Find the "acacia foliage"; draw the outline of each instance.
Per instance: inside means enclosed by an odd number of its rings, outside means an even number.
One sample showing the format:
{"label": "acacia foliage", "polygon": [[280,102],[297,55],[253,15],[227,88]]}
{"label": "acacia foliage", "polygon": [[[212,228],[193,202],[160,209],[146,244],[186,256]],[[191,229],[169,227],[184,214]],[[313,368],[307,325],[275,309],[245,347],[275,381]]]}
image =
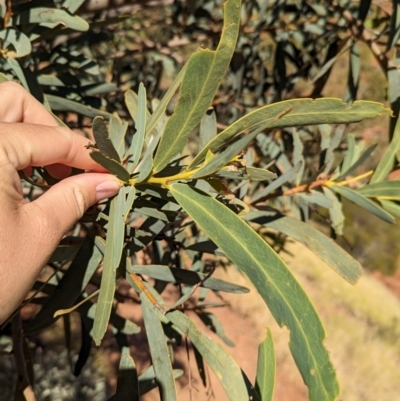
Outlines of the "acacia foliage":
{"label": "acacia foliage", "polygon": [[[165,53],[166,39],[150,51],[142,48],[146,42],[138,40],[143,70],[149,68],[150,86],[137,83],[138,71],[132,66],[123,72],[130,55],[129,33],[120,36],[123,55],[115,58],[115,72],[110,72],[103,43],[120,32],[118,27],[108,30],[104,41],[94,40],[98,28],[124,19],[120,16],[107,20],[82,18],[75,13],[83,1],[66,0],[49,5],[48,1],[1,7],[1,79],[16,79],[54,112],[78,114],[83,125],[86,117],[93,118],[95,143],[90,150],[92,158],[122,180],[121,193],[88,212],[50,258],[48,265],[54,269],[56,281],[36,282],[37,292],[24,304],[40,302],[42,308],[23,330],[28,337],[49,327],[62,315],[67,322],[71,312],[78,313],[82,322],[82,344],[75,371],[78,375],[89,354],[88,335],[99,345],[110,323],[121,350],[121,378],[115,398],[137,399],[154,385],[159,387],[161,399],[176,399],[174,379],[182,373],[173,369],[168,348],[170,339],[187,335],[198,353],[218,376],[230,400],[271,399],[275,372],[272,336],[260,348],[256,391],[251,387],[235,361],[216,343],[208,339],[184,314],[185,303],[199,286],[204,300],[208,291],[244,293],[243,287],[213,278],[208,255],[224,255],[247,275],[257,288],[277,322],[290,330],[290,349],[308,390],[310,400],[335,400],[340,389],[324,343],[325,332],[313,305],[277,253],[283,237],[288,236],[303,243],[352,284],[362,272],[358,263],[332,240],[309,224],[311,211],[326,209],[333,235],[342,235],[344,218],[341,201],[343,196],[390,224],[399,213],[398,183],[386,180],[396,160],[399,144],[398,132],[393,122],[389,134],[390,146],[375,169],[360,175],[353,175],[370,157],[375,147],[364,148],[352,135],[347,136],[347,153],[340,159],[335,151],[341,143],[346,124],[391,113],[379,103],[356,100],[360,74],[359,41],[365,41],[387,75],[390,87],[396,88],[399,73],[385,51],[397,52],[397,8],[391,13],[367,2],[351,3],[286,1],[266,2],[228,0],[222,12],[219,2],[204,2],[196,9],[185,8],[177,1],[171,9],[171,32],[199,41],[206,34],[212,48],[195,51],[161,100],[148,99],[160,93],[160,71],[165,71],[169,59],[175,67],[180,59],[170,50]],[[153,363],[151,370],[139,376],[126,346],[140,329],[136,323],[119,317],[117,305],[121,298],[116,290],[122,281],[132,286],[140,300]],[[349,77],[344,99],[320,98],[333,64],[341,54],[349,54]],[[29,197],[35,185],[44,180],[51,185],[57,182],[39,167],[24,184]],[[309,99],[288,99],[301,79],[312,79],[313,86]],[[180,286],[181,296],[174,305],[166,305],[162,297],[166,285]],[[226,344],[230,342],[210,311],[206,320]],[[310,157],[307,146],[312,139],[321,143],[317,156]],[[203,301],[194,306],[197,314],[206,321],[204,308],[214,306]],[[381,30],[385,49],[374,41],[377,29]],[[392,109],[397,110],[397,99],[392,90],[388,93]],[[98,301],[88,295],[93,285],[98,287]],[[142,266],[139,262],[144,251],[152,261]],[[171,101],[179,87],[179,97],[174,108]],[[131,87],[121,98],[119,89]],[[56,40],[61,35],[67,35],[65,42]],[[216,122],[221,114],[224,128]],[[196,141],[190,141],[197,126]]]}

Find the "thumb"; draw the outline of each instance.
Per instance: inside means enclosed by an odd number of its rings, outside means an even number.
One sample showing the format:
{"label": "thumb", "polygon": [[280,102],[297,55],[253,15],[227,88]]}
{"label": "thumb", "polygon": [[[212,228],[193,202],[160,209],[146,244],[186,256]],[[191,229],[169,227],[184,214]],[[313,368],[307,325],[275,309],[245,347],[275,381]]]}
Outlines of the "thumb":
{"label": "thumb", "polygon": [[116,195],[121,187],[120,181],[114,176],[110,174],[98,173],[86,173],[66,178],[50,188],[47,192],[34,201],[23,206],[32,209],[26,214],[34,218],[29,220],[29,225],[40,225],[43,227],[30,227],[33,231],[44,233],[48,239],[50,243],[53,238],[57,243],[69,228],[79,220],[88,208],[100,200]]}

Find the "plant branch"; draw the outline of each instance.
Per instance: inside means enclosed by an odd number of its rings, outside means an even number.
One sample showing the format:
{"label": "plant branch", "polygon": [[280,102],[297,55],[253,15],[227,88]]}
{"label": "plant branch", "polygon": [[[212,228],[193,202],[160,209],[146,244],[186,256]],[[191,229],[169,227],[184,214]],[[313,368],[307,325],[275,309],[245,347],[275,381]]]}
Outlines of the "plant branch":
{"label": "plant branch", "polygon": [[12,322],[12,331],[13,349],[13,353],[17,371],[18,377],[18,384],[24,396],[26,401],[36,401],[36,397],[30,382],[26,366],[26,363],[23,348],[23,343],[22,324],[20,312],[13,317]]}

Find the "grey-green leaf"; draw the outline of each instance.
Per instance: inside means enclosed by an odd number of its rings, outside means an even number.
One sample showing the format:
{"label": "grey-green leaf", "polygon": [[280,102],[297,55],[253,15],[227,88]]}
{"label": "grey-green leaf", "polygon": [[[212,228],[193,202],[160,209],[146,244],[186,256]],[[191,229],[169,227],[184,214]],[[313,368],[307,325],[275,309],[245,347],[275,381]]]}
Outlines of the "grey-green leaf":
{"label": "grey-green leaf", "polygon": [[86,105],[81,104],[72,100],[66,99],[62,97],[47,94],[46,97],[50,105],[52,110],[59,111],[68,111],[75,112],[82,115],[86,116],[90,118],[94,118],[99,115],[107,119],[111,117],[110,113],[99,110]]}
{"label": "grey-green leaf", "polygon": [[42,7],[30,7],[16,15],[16,24],[26,23],[28,22],[32,24],[33,23],[45,24],[50,23],[60,23],[65,26],[77,31],[87,31],[89,28],[89,24],[82,18],[76,15],[72,15],[66,11],[61,9]]}
{"label": "grey-green leaf", "polygon": [[276,371],[276,359],[274,346],[271,332],[269,328],[267,328],[267,334],[265,339],[259,346],[258,351],[258,355],[256,379],[256,385],[255,383],[256,390],[260,397],[262,401],[272,401],[273,397],[275,381]]}
{"label": "grey-green leaf", "polygon": [[135,124],[136,131],[133,137],[128,153],[130,157],[129,167],[128,169],[131,174],[139,162],[140,157],[143,149],[146,126],[147,104],[146,91],[144,86],[141,82],[139,86],[138,101],[138,105],[136,117]]}
{"label": "grey-green leaf", "polygon": [[2,40],[1,48],[7,48],[10,44],[14,47],[15,51],[15,57],[22,57],[26,56],[31,53],[32,49],[31,43],[28,37],[22,32],[16,30],[12,28],[7,28],[9,29],[0,30],[0,40]]}
{"label": "grey-green leaf", "polygon": [[126,183],[130,180],[130,175],[128,171],[118,162],[112,159],[100,152],[95,150],[90,153],[90,157],[99,164],[111,173],[118,177],[122,181]]}
{"label": "grey-green leaf", "polygon": [[173,283],[183,283],[189,285],[195,285],[204,280],[201,284],[202,287],[211,289],[217,291],[221,291],[233,293],[247,293],[250,291],[245,287],[218,279],[212,277],[206,278],[206,275],[198,272],[183,269],[171,268],[167,266],[155,265],[144,265],[146,266],[133,265],[133,272],[146,275],[152,278]]}
{"label": "grey-green leaf", "polygon": [[329,188],[355,203],[381,219],[389,223],[394,223],[394,219],[392,215],[391,215],[375,203],[365,197],[357,192],[347,187],[334,185]]}
{"label": "grey-green leaf", "polygon": [[251,212],[244,216],[245,220],[266,226],[290,236],[304,245],[331,267],[340,275],[350,283],[355,284],[362,273],[361,265],[353,258],[332,240],[308,224],[298,220],[275,213],[266,211],[264,212]]}
{"label": "grey-green leaf", "polygon": [[[381,159],[370,181],[371,184],[376,182],[381,181],[390,173],[394,165],[396,159],[396,155],[400,148],[400,119],[398,119],[395,127],[392,139],[387,149]],[[399,72],[396,69],[395,73],[398,75]],[[397,7],[400,7],[398,4]]]}
{"label": "grey-green leaf", "polygon": [[115,149],[117,150],[120,160],[125,156],[125,136],[127,131],[128,125],[127,121],[122,121],[119,117],[117,113],[113,113],[110,119],[109,128],[109,135],[111,140],[114,145],[115,143]]}
{"label": "grey-green leaf", "polygon": [[200,150],[217,135],[217,123],[215,111],[211,107],[205,114],[201,120],[200,124],[199,133],[199,150]]}
{"label": "grey-green leaf", "polygon": [[357,190],[357,194],[358,193],[366,197],[380,198],[380,197],[393,200],[400,200],[400,181],[396,180],[391,181],[376,182],[371,184],[367,184]]}
{"label": "grey-green leaf", "polygon": [[[104,254],[103,269],[100,287],[100,292],[96,308],[93,328],[91,333],[96,345],[100,345],[102,339],[106,331],[112,307],[116,285],[116,269],[114,265],[116,258],[115,251],[117,251],[119,255],[119,249],[122,251],[123,240],[111,237],[114,230],[113,223],[109,221],[110,226],[109,229]],[[110,209],[110,216],[117,216],[119,211],[123,214],[123,210],[119,210],[123,193],[121,190],[118,195],[111,200]],[[122,242],[122,244],[118,244],[117,240]]]}
{"label": "grey-green leaf", "polygon": [[150,135],[165,111],[171,99],[175,93],[177,89],[181,83],[185,73],[188,64],[185,64],[180,71],[167,91],[159,104],[151,116],[148,120],[146,128],[146,135]]}
{"label": "grey-green leaf", "polygon": [[222,146],[236,136],[244,132],[262,127],[270,129],[292,126],[297,126],[323,124],[340,124],[360,121],[367,118],[373,118],[379,115],[391,113],[390,109],[384,108],[382,104],[374,102],[362,101],[356,101],[349,107],[341,99],[327,98],[314,99],[297,99],[284,101],[265,106],[250,113],[238,120],[219,134],[205,147],[200,152],[189,165],[188,170],[194,169],[199,163],[203,161],[209,149],[214,153]]}
{"label": "grey-green leaf", "polygon": [[235,48],[240,22],[240,0],[228,0],[224,5],[224,26],[219,44],[216,51],[211,51],[207,49],[201,49],[192,55],[187,64],[187,68],[184,75],[180,90],[180,98],[173,114],[167,124],[154,159],[154,173],[159,172],[176,156],[182,151],[190,133],[199,123],[214,97],[220,83],[225,74],[230,62]]}
{"label": "grey-green leaf", "polygon": [[140,297],[142,304],[143,316],[153,364],[162,401],[172,401],[176,400],[176,394],[175,383],[172,366],[163,329],[154,306],[150,302],[147,296],[144,292],[141,292]]}
{"label": "grey-green leaf", "polygon": [[197,349],[217,377],[221,383],[230,401],[248,401],[249,397],[240,368],[231,356],[218,344],[205,335],[201,333],[193,322],[189,318],[179,311],[167,312],[167,318],[184,333],[188,336],[193,344]]}
{"label": "grey-green leaf", "polygon": [[202,177],[206,177],[211,175],[227,164],[234,156],[239,154],[260,132],[260,130],[255,130],[255,131],[233,143],[226,149],[215,157],[212,158],[208,163],[206,162],[204,166],[190,177],[194,179]]}
{"label": "grey-green leaf", "polygon": [[313,306],[305,293],[282,260],[265,241],[238,216],[217,200],[198,190],[183,184],[171,184],[170,190],[175,198],[183,208],[217,246],[221,248],[229,259],[249,277],[268,306],[275,319],[281,327],[286,325],[290,332],[290,341],[289,346],[296,363],[309,390],[310,401],[332,401],[338,396],[339,392],[335,371],[329,359],[329,355],[323,344],[325,333],[320,320]]}

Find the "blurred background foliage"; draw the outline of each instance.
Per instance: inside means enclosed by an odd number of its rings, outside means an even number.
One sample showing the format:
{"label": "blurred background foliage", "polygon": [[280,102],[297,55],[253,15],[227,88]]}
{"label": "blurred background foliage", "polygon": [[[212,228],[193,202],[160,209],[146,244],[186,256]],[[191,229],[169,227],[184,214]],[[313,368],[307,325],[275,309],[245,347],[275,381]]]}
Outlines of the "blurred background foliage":
{"label": "blurred background foliage", "polygon": [[[336,134],[327,126],[302,127],[295,130],[303,145],[301,152],[305,163],[297,182],[311,182],[322,172],[324,165],[339,166],[349,146],[347,134],[353,134],[359,154],[373,143],[380,144],[374,154],[382,152],[395,133],[400,101],[399,49],[400,23],[400,7],[397,1],[374,1],[248,0],[243,2],[239,39],[230,68],[213,103],[220,130],[255,108],[281,100],[304,97],[338,96],[351,103],[358,98],[386,102],[396,116],[389,121],[369,122],[339,128],[337,146],[330,150],[328,138]],[[108,118],[114,112],[129,121],[123,93],[129,89],[138,92],[140,82],[144,84],[149,101],[161,98],[189,56],[200,46],[215,48],[219,40],[222,27],[222,0],[188,1],[179,0],[125,2],[98,7],[81,0],[0,0],[0,70],[9,79],[17,80],[37,98],[47,106],[68,126],[86,131],[97,114]],[[285,199],[272,201],[272,206],[305,221],[311,220],[323,231],[330,235],[367,268],[391,274],[398,268],[400,247],[395,240],[399,225],[388,226],[350,202],[343,202],[346,221],[343,232],[335,230],[326,209],[298,197],[296,209]],[[267,167],[280,176],[289,170],[299,156],[299,148],[293,139],[293,129],[283,128],[256,140],[246,155],[257,167]],[[285,236],[269,232],[267,238],[277,251],[283,248]],[[368,159],[351,174],[361,174],[377,164]],[[196,153],[197,145],[194,135],[188,146],[191,153]],[[214,324],[223,339],[225,334]],[[170,113],[175,103],[172,99]],[[263,187],[255,186],[253,192]]]}

